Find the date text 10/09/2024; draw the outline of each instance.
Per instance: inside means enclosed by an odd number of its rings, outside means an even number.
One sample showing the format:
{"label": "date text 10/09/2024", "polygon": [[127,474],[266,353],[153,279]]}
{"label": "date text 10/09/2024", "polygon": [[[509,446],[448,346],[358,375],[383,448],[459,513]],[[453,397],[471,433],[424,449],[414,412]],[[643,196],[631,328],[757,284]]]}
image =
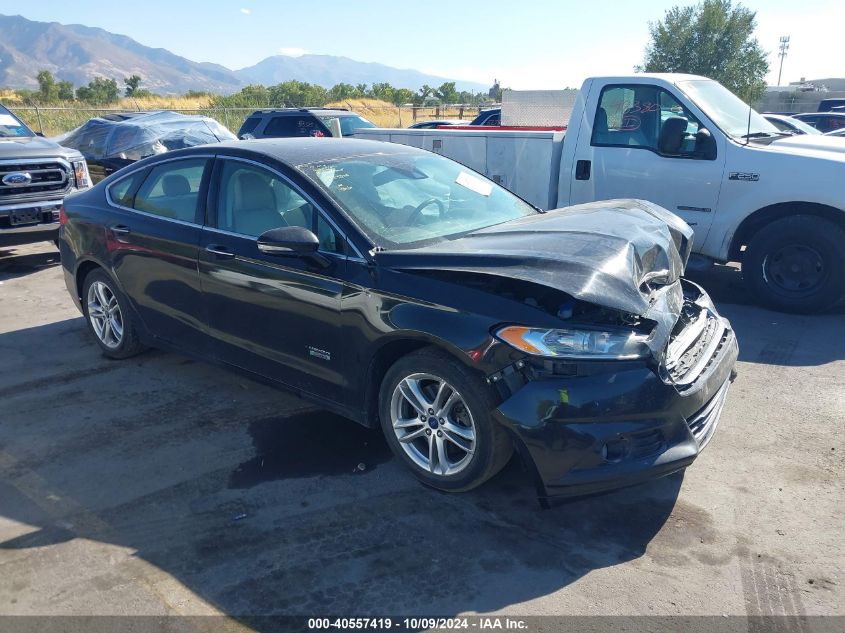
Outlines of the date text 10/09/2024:
{"label": "date text 10/09/2024", "polygon": [[399,619],[355,617],[351,618],[308,618],[308,630],[397,630],[401,631],[438,630],[527,630],[528,626],[526,621],[518,618],[481,616],[472,618],[457,617],[459,618],[408,617]]}

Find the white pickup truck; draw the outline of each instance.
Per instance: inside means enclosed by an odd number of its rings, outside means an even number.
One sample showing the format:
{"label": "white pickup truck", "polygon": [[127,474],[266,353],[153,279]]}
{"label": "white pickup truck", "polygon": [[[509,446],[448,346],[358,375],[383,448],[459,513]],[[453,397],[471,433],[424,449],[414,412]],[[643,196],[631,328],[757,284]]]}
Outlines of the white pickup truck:
{"label": "white pickup truck", "polygon": [[636,198],[655,202],[681,216],[695,231],[693,251],[715,262],[741,261],[747,286],[762,303],[781,311],[814,312],[828,309],[845,296],[845,140],[833,137],[783,134],[718,82],[703,77],[677,74],[639,74],[586,79],[578,94],[565,132],[504,129],[369,129],[356,131],[356,137],[405,143],[446,155],[497,181],[544,210],[603,199]]}

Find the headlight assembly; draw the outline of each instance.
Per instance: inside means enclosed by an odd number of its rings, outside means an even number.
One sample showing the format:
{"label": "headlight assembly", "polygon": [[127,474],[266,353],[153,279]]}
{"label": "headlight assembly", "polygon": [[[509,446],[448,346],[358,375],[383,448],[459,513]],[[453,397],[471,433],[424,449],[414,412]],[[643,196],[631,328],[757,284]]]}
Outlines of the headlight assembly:
{"label": "headlight assembly", "polygon": [[89,173],[87,167],[86,161],[84,160],[76,160],[72,162],[75,180],[77,189],[83,189],[88,188],[91,184]]}
{"label": "headlight assembly", "polygon": [[532,328],[520,326],[507,326],[496,331],[496,337],[520,351],[536,356],[558,358],[591,359],[615,359],[619,360],[645,358],[650,352],[647,345],[648,335],[631,330],[593,329],[587,327],[554,329]]}

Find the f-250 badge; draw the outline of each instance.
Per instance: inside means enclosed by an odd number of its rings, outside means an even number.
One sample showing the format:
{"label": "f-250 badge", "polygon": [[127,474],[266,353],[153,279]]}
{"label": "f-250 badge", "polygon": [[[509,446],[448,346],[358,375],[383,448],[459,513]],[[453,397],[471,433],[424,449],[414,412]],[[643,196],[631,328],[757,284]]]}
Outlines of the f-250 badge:
{"label": "f-250 badge", "polygon": [[729,180],[755,182],[759,181],[759,173],[741,172],[730,172],[729,176]]}

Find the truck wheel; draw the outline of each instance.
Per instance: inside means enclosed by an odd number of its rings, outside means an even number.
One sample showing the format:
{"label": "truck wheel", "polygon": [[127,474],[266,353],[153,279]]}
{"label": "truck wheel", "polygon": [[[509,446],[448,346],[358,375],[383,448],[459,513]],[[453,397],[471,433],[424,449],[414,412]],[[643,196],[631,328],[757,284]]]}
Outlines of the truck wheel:
{"label": "truck wheel", "polygon": [[743,278],[750,291],[761,303],[775,310],[799,313],[814,313],[829,309],[845,295],[845,230],[831,221],[816,216],[796,215],[783,218],[771,223],[754,235],[746,250],[742,263]]}
{"label": "truck wheel", "polygon": [[123,359],[136,355],[146,349],[140,342],[133,314],[130,310],[127,299],[120,291],[110,276],[100,269],[96,269],[87,274],[83,283],[82,306],[87,325],[105,356],[114,359]]}
{"label": "truck wheel", "polygon": [[405,463],[422,483],[441,490],[454,492],[470,490],[482,484],[503,468],[510,458],[513,450],[512,442],[504,429],[492,420],[490,414],[496,405],[493,394],[485,382],[446,354],[432,349],[423,349],[403,357],[390,368],[382,382],[379,398],[379,415],[383,431],[394,454]]}

